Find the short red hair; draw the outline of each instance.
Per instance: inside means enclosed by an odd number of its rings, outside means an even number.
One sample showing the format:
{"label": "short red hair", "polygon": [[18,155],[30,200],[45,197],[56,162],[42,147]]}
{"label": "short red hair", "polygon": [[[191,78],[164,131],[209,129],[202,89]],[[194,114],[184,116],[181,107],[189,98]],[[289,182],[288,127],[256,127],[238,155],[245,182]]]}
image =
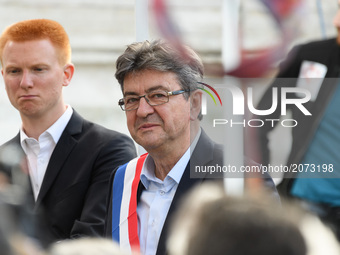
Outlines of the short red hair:
{"label": "short red hair", "polygon": [[0,38],[0,59],[2,63],[3,51],[5,46],[8,41],[21,42],[27,41],[47,39],[51,41],[58,51],[59,55],[59,61],[63,66],[71,61],[71,48],[68,35],[62,26],[57,22],[52,20],[44,19],[32,19],[18,22],[6,28],[3,32]]}

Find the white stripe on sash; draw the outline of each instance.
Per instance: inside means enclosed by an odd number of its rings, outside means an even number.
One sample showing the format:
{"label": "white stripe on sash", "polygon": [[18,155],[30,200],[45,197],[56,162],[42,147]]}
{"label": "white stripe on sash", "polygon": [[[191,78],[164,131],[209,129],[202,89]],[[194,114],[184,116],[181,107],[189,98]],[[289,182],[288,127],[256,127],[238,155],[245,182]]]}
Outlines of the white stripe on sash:
{"label": "white stripe on sash", "polygon": [[137,162],[139,158],[136,158],[129,162],[126,168],[124,179],[124,188],[123,192],[121,205],[120,220],[120,247],[127,251],[131,253],[131,248],[129,239],[128,226],[129,207],[131,198],[131,195],[132,183],[134,179],[136,171],[136,168]]}

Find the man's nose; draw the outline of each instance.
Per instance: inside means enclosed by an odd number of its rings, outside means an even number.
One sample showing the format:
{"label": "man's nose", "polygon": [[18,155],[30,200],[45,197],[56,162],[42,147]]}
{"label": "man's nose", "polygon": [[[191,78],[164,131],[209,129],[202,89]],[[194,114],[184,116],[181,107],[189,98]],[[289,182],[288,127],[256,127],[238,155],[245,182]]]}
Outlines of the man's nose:
{"label": "man's nose", "polygon": [[137,110],[137,115],[140,117],[145,117],[154,112],[154,108],[148,102],[146,97],[144,96],[145,97],[141,97],[139,102],[139,106]]}
{"label": "man's nose", "polygon": [[24,70],[22,73],[20,84],[20,88],[21,87],[26,89],[27,88],[33,87],[33,82],[32,77],[29,71]]}

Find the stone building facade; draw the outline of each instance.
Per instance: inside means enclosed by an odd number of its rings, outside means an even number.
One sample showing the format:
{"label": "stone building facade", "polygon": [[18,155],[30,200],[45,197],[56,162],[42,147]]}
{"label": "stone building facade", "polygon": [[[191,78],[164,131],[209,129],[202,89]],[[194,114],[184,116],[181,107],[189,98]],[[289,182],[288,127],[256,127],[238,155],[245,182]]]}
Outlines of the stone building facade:
{"label": "stone building facade", "polygon": [[[53,19],[61,23],[66,29],[70,37],[73,53],[73,61],[76,67],[76,71],[70,86],[64,89],[66,102],[72,105],[76,110],[89,119],[110,128],[123,132],[128,133],[125,122],[125,116],[118,106],[117,102],[121,95],[120,89],[114,77],[114,66],[117,56],[124,50],[125,46],[136,40],[135,0],[129,0],[15,0],[0,0],[0,30],[13,23],[21,20],[35,18],[44,18]],[[172,17],[175,21],[183,36],[183,41],[192,46],[202,57],[206,64],[221,64],[222,36],[222,0],[169,0],[167,3]],[[278,35],[273,21],[264,8],[257,0],[242,0],[242,7],[240,11],[244,48],[252,50],[269,47],[277,40]],[[337,1],[322,1],[322,12],[325,20],[323,30],[320,22],[316,0],[306,0],[290,22],[295,22],[296,34],[291,44],[335,35],[335,30],[332,25],[332,19],[337,9]],[[1,120],[0,129],[0,144],[6,141],[17,133],[20,125],[19,113],[8,102],[2,78],[0,81],[0,116]],[[153,21],[153,14],[151,9],[149,13],[150,27],[150,39],[159,38],[159,33]]]}

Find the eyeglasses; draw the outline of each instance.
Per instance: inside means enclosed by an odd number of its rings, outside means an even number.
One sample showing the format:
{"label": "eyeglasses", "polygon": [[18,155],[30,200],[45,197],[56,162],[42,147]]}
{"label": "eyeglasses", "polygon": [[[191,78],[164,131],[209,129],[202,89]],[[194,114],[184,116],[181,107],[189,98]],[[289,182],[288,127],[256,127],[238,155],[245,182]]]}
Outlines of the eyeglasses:
{"label": "eyeglasses", "polygon": [[168,102],[169,102],[169,97],[172,96],[182,94],[188,92],[190,92],[190,90],[179,90],[170,92],[164,91],[154,91],[141,96],[127,96],[119,100],[118,104],[124,112],[125,111],[129,111],[133,110],[138,109],[140,101],[141,98],[144,97],[147,103],[151,106],[155,106],[164,104]]}

